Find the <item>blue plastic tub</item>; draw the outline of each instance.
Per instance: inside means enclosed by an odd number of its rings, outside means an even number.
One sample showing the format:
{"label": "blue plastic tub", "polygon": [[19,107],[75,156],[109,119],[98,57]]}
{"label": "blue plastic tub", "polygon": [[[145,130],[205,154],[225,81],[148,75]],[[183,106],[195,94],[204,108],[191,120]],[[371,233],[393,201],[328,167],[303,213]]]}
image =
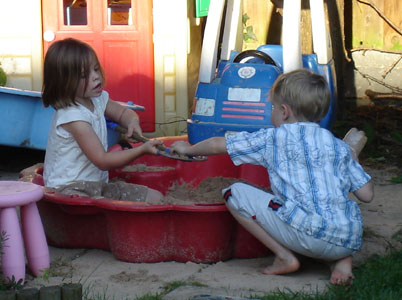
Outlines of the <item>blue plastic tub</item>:
{"label": "blue plastic tub", "polygon": [[41,99],[41,93],[39,92],[10,88],[0,87],[0,133],[0,144],[10,146],[31,148],[45,150],[49,131],[50,122],[54,111],[52,108],[44,108]]}
{"label": "blue plastic tub", "polygon": [[[42,103],[41,98],[41,92],[31,91],[5,87],[0,87],[0,145],[37,149],[45,151],[51,122],[54,111],[51,107],[45,108]],[[119,133],[108,128],[108,142],[109,146],[116,144],[119,139]]]}

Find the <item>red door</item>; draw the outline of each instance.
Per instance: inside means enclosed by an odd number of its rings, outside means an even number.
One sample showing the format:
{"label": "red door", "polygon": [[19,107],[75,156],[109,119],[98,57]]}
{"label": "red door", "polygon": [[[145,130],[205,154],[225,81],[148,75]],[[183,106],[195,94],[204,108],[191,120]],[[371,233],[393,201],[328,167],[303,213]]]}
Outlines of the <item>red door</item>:
{"label": "red door", "polygon": [[52,42],[69,37],[77,38],[93,46],[98,55],[106,75],[106,88],[112,99],[125,102],[129,101],[145,107],[145,112],[138,112],[140,116],[143,130],[147,132],[155,131],[154,71],[153,64],[152,19],[152,0],[42,0],[42,11],[44,39],[44,54]]}

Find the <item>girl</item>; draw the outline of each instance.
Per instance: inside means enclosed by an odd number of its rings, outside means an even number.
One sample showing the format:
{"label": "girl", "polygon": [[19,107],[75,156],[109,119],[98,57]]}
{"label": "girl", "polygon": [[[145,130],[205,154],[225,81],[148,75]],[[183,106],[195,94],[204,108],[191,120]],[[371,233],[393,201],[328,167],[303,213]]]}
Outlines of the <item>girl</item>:
{"label": "girl", "polygon": [[[46,150],[44,169],[44,176],[45,186],[55,188],[78,181],[108,182],[108,170],[124,166],[144,154],[157,154],[156,145],[162,142],[157,140],[152,140],[136,148],[115,152],[107,152],[107,129],[104,115],[127,129],[128,138],[134,132],[142,134],[138,115],[133,111],[124,107],[110,99],[108,93],[103,90],[104,82],[104,74],[95,51],[87,44],[75,39],[69,38],[53,43],[48,49],[44,63],[44,77],[42,101],[45,107],[52,106],[56,111],[53,117]],[[143,201],[157,202],[163,195],[158,191],[144,187],[142,188],[147,190],[142,194],[146,195]]]}

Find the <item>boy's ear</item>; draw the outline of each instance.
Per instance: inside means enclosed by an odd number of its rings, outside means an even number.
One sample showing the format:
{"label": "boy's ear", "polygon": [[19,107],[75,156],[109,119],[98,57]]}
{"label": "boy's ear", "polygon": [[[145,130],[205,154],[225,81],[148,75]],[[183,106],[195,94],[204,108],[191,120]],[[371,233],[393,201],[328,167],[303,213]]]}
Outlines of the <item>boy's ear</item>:
{"label": "boy's ear", "polygon": [[288,105],[284,104],[282,104],[281,107],[282,114],[282,118],[284,121],[288,120],[292,115],[293,117],[293,113],[291,109]]}

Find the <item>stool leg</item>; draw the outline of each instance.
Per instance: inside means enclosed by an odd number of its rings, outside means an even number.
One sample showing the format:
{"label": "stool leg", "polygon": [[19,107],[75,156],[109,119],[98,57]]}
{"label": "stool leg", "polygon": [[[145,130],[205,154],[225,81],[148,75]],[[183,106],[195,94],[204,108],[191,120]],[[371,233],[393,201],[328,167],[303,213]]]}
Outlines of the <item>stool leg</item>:
{"label": "stool leg", "polygon": [[6,208],[2,208],[0,214],[0,231],[5,233],[5,239],[3,246],[1,258],[2,264],[3,277],[7,282],[14,276],[17,283],[21,278],[24,282],[25,276],[25,261],[23,245],[20,227],[16,209],[15,207],[8,207]]}
{"label": "stool leg", "polygon": [[21,216],[22,228],[27,257],[28,261],[28,265],[33,274],[36,276],[40,274],[42,270],[48,269],[50,265],[49,251],[43,227],[39,212],[35,201],[25,206],[21,207]]}

